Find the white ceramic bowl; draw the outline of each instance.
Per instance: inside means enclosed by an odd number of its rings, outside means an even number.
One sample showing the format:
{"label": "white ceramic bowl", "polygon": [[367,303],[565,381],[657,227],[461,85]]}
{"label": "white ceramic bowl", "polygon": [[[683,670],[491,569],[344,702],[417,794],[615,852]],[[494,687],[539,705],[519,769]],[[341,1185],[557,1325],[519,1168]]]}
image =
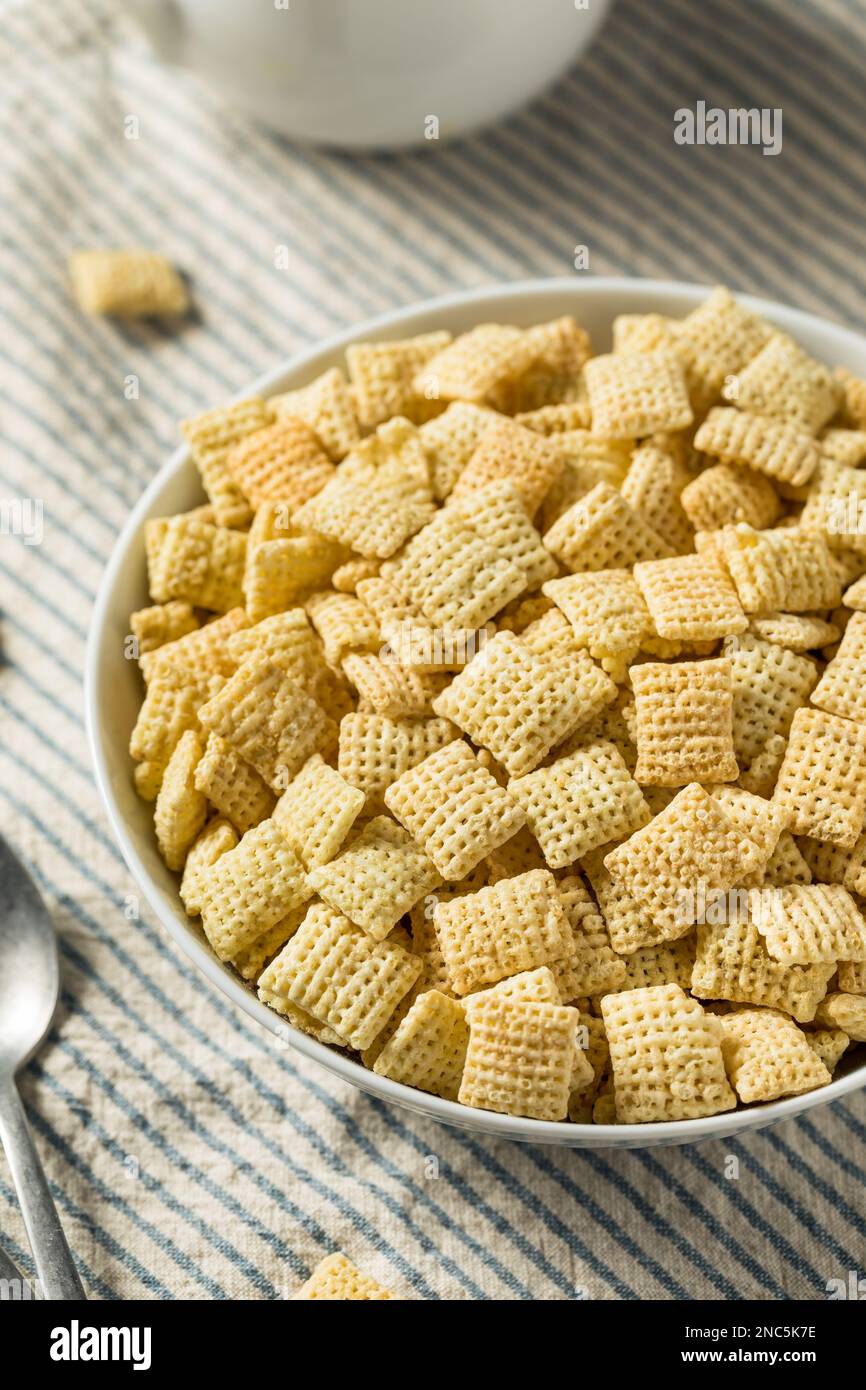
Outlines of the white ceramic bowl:
{"label": "white ceramic bowl", "polygon": [[[158,856],[152,830],[152,806],[142,802],[134,791],[128,741],[143,694],[136,665],[124,658],[123,647],[130,613],[148,602],[142,525],[148,518],[189,509],[204,500],[198,475],[184,447],[170,458],[139,501],[120,536],[103,579],[93,615],[87,656],[86,714],[97,779],[112,826],[128,866],[166,930],[214,986],[263,1027],[339,1077],[383,1099],[445,1123],[486,1134],[533,1142],[585,1148],[640,1147],[679,1144],[743,1133],[826,1103],[866,1084],[866,1064],[856,1066],[823,1089],[747,1110],[682,1122],[624,1126],[577,1125],[529,1120],[463,1107],[379,1077],[356,1062],[297,1031],[258,1001],[254,993],[212,953],[199,928],[186,917],[178,896],[178,883]],[[589,330],[597,350],[608,344],[610,324],[618,313],[655,311],[680,317],[707,296],[707,286],[621,278],[573,279],[534,281],[457,293],[381,316],[331,338],[270,370],[243,393],[268,394],[300,385],[342,360],[345,346],[355,340],[404,337],[446,327],[457,333],[485,320],[530,325],[571,311]],[[741,300],[788,332],[819,358],[866,376],[866,338],[803,312],[743,295]]]}

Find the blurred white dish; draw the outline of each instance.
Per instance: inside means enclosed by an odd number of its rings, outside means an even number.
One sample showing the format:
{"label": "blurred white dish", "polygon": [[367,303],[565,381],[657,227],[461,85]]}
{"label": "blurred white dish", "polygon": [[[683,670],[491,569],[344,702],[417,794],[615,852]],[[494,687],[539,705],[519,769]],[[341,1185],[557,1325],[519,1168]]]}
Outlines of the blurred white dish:
{"label": "blurred white dish", "polygon": [[[148,602],[142,525],[148,518],[188,509],[204,501],[198,474],[184,447],[171,456],[138,503],[118,540],[101,585],[92,620],[87,657],[86,713],[97,781],[124,858],[164,927],[214,986],[270,1032],[347,1081],[379,1097],[426,1116],[476,1132],[525,1141],[583,1148],[652,1147],[741,1134],[824,1104],[866,1084],[866,1064],[862,1063],[820,1090],[750,1109],[696,1120],[640,1125],[596,1126],[528,1120],[460,1106],[375,1075],[360,1064],[300,1033],[261,1003],[232,970],[215,958],[198,926],[186,917],[178,896],[178,879],[167,870],[157,851],[152,828],[153,807],[141,801],[134,790],[128,742],[143,696],[138,668],[123,655],[130,613]],[[459,333],[481,322],[498,321],[529,325],[572,312],[589,331],[597,352],[609,344],[611,320],[619,313],[657,312],[681,317],[707,296],[708,286],[622,278],[540,280],[459,292],[386,314],[341,333],[277,366],[240,394],[269,394],[299,386],[328,368],[342,363],[345,346],[354,341],[373,338],[401,338],[441,328]],[[866,377],[866,338],[806,313],[752,297],[738,298],[790,334],[818,358]]]}
{"label": "blurred white dish", "polygon": [[160,59],[190,69],[225,99],[287,137],[353,149],[391,148],[424,143],[427,118],[438,117],[440,139],[449,139],[496,120],[523,105],[558,78],[587,47],[606,15],[612,0],[588,0],[586,9],[570,0],[346,0],[123,0],[125,7],[143,24]]}

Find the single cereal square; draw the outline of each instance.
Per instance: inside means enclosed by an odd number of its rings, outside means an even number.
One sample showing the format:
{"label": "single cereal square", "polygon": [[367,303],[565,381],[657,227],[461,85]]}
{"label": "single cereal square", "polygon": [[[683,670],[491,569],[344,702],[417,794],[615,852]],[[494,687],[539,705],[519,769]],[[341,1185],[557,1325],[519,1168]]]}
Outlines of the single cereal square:
{"label": "single cereal square", "polygon": [[831,963],[839,961],[866,961],[866,923],[850,891],[838,884],[797,884],[757,891],[752,909],[752,916],[765,942],[769,956],[785,965]]}
{"label": "single cereal square", "polygon": [[615,847],[617,841],[589,852],[582,858],[580,866],[590,883],[615,951],[622,956],[628,956],[642,947],[657,944],[661,941],[661,934],[651,914],[629,894],[620,882],[612,878],[604,863],[605,857]]}
{"label": "single cereal square", "polygon": [[539,345],[520,329],[509,325],[482,324],[459,336],[425,363],[413,379],[413,389],[418,395],[427,399],[456,400],[482,402],[503,383],[520,376],[539,355]]}
{"label": "single cereal square", "polygon": [[272,815],[276,798],[267,783],[254,767],[243,758],[232,745],[215,732],[210,732],[203,755],[195,771],[195,787],[220,814],[232,822],[241,835]]}
{"label": "single cereal square", "polygon": [[463,401],[455,401],[448,405],[443,413],[422,425],[420,429],[421,442],[430,461],[432,486],[435,498],[441,502],[449,495],[486,429],[496,418],[496,413],[488,408]]}
{"label": "single cereal square", "polygon": [[243,577],[246,560],[247,538],[242,532],[180,516],[169,518],[153,578],[154,594],[162,599],[179,599],[192,605],[224,613],[243,605]]}
{"label": "single cereal square", "polygon": [[533,870],[436,906],[434,917],[435,930],[454,990],[461,996],[520,972],[533,970],[565,956],[571,943],[569,926],[552,874],[546,870]]}
{"label": "single cereal square", "polygon": [[782,511],[781,500],[769,480],[751,469],[720,463],[705,469],[685,486],[681,494],[681,503],[694,528],[701,531],[714,531],[727,525],[744,522],[758,529],[774,526]]}
{"label": "single cereal square", "polygon": [[563,459],[556,442],[532,431],[504,416],[493,419],[481,435],[474,451],[456,481],[451,493],[451,500],[472,500],[473,496],[493,483],[508,480],[516,488],[530,517],[536,513],[546,494],[562,472]]}
{"label": "single cereal square", "polygon": [[470,527],[456,509],[445,508],[412,539],[395,562],[389,577],[432,624],[447,629],[480,628],[526,587],[522,570]]}
{"label": "single cereal square", "polygon": [[701,895],[724,895],[747,874],[765,863],[763,852],[756,843],[741,833],[722,809],[698,784],[691,784],[678,793],[666,808],[604,859],[609,872],[642,907],[658,929],[657,939],[672,940],[688,934],[701,912]]}
{"label": "single cereal square", "polygon": [[741,371],[759,352],[774,332],[771,325],[738,303],[727,288],[718,285],[705,301],[681,320],[674,320],[671,326],[692,378],[700,385],[698,393],[701,405],[708,405],[718,398],[727,380]]}
{"label": "single cereal square", "polygon": [[339,772],[325,763],[320,754],[314,754],[302,767],[281,797],[273,813],[273,818],[307,869],[313,869],[325,864],[336,855],[365,804],[365,794],[349,784]]}
{"label": "single cereal square", "polygon": [[188,916],[197,916],[200,911],[202,874],[214,864],[223,855],[237,846],[239,838],[234,826],[222,817],[215,817],[206,824],[187,853],[179,893]]}
{"label": "single cereal square", "polygon": [[765,641],[782,646],[793,652],[803,653],[824,647],[839,640],[841,630],[832,623],[808,614],[792,614],[777,612],[769,612],[764,614],[751,616],[748,631]]}
{"label": "single cereal square", "polygon": [[231,960],[312,895],[313,891],[305,876],[300,862],[275,823],[269,819],[247,832],[236,848],[220,856],[211,868],[202,873],[200,890],[202,926],[214,950],[221,960]]}
{"label": "single cereal square", "polygon": [[469,1042],[458,1099],[461,1103],[470,1107],[558,1122],[566,1118],[576,1055],[577,1010],[561,1005],[492,995],[471,1010]]}
{"label": "single cereal square", "polygon": [[817,468],[820,458],[819,447],[813,437],[788,422],[730,407],[718,407],[711,410],[695,434],[695,448],[725,463],[736,464],[795,487],[805,484]]}
{"label": "single cereal square", "polygon": [[662,351],[599,355],[586,361],[584,371],[592,416],[592,430],[595,435],[608,439],[633,439],[663,431],[675,431],[686,427],[694,420],[681,363],[673,353]]}
{"label": "single cereal square", "polygon": [[614,839],[630,834],[650,820],[650,813],[639,787],[631,775],[621,755],[612,743],[600,740],[587,744],[571,754],[524,776],[510,779],[508,789],[515,801],[523,808],[529,827],[536,838],[551,869],[567,867],[592,850]]}
{"label": "single cereal square", "polygon": [[635,512],[678,551],[692,551],[694,543],[694,529],[681,503],[681,492],[693,475],[672,449],[665,447],[659,442],[648,442],[635,448],[627,474],[621,485],[621,494]]}
{"label": "single cereal square", "polygon": [[698,998],[746,1003],[781,1009],[802,1023],[812,1020],[835,969],[833,964],[819,964],[787,966],[772,959],[749,909],[753,900],[749,893],[747,908],[727,914],[727,919],[718,924],[699,922],[697,928],[697,950],[691,985],[692,993]]}
{"label": "single cereal square", "polygon": [[815,1052],[828,1071],[832,1075],[838,1063],[849,1047],[850,1038],[844,1031],[838,1028],[815,1028],[810,1026],[809,1030],[805,1033],[806,1041]]}
{"label": "single cereal square", "polygon": [[637,562],[660,559],[672,555],[672,546],[633,510],[617,490],[608,483],[600,482],[593,487],[558,518],[544,536],[544,544],[570,572],[629,568]]}
{"label": "single cereal square", "polygon": [[721,1016],[722,1048],[726,1071],[742,1103],[767,1102],[786,1095],[796,1095],[829,1083],[831,1074],[809,1043],[808,1037],[789,1015],[774,1009],[753,1008],[738,1010]]}
{"label": "single cereal square", "polygon": [[342,660],[343,674],[355,689],[367,710],[397,718],[430,715],[436,698],[441,692],[447,678],[440,674],[425,672],[414,667],[401,665],[392,655],[381,656],[353,651]]}
{"label": "single cereal square", "polygon": [[303,605],[322,641],[326,660],[331,666],[339,666],[346,655],[351,651],[374,652],[381,644],[378,622],[367,606],[355,596],[331,591],[320,591],[309,596]]}
{"label": "single cereal square", "polygon": [[417,399],[412,380],[427,361],[451,342],[451,334],[441,329],[406,340],[375,341],[350,344],[346,350],[346,362],[358,421],[364,429],[372,429],[394,416],[412,414]]}
{"label": "single cereal square", "polygon": [[696,934],[691,932],[688,936],[669,942],[641,947],[623,958],[624,977],[619,987],[623,989],[647,988],[660,985],[675,984],[688,991],[690,987],[696,952]]}
{"label": "single cereal square", "polygon": [[552,749],[581,725],[594,718],[616,695],[615,685],[586,658],[587,669],[562,670],[538,657],[519,637],[507,632],[497,634],[432,703],[435,714],[450,719],[477,744],[488,748],[513,777],[532,771]]}
{"label": "single cereal square", "polygon": [[720,658],[702,661],[675,663],[646,663],[629,668],[635,699],[635,735],[638,757],[634,775],[637,783],[679,787],[691,782],[723,782],[735,780],[739,774],[732,738],[732,680],[730,659]]}
{"label": "single cereal square", "polygon": [[137,643],[138,658],[199,629],[199,624],[192,607],[189,603],[174,600],[164,604],[159,604],[139,610],[130,615],[130,629]]}
{"label": "single cereal square", "polygon": [[529,519],[521,491],[511,479],[501,479],[451,505],[457,505],[466,522],[485,540],[522,571],[527,589],[534,590],[556,574],[558,567],[553,557],[544,546],[540,535]]}
{"label": "single cereal square", "polygon": [[814,1016],[817,1023],[827,1026],[841,1028],[853,1041],[866,1042],[866,999],[863,995],[835,991],[828,994],[818,1005]]}
{"label": "single cereal square", "polygon": [[310,883],[323,899],[376,939],[384,939],[404,914],[419,900],[439,885],[441,880],[429,859],[402,827],[386,816],[380,816],[369,822],[356,837],[331,860],[310,871]]}
{"label": "single cereal square", "polygon": [[256,624],[289,608],[305,590],[322,586],[345,555],[345,550],[337,543],[318,535],[286,535],[249,545],[243,581],[243,598],[251,623]]}
{"label": "single cereal square", "polygon": [[634,577],[627,568],[584,572],[553,579],[542,585],[542,592],[554,602],[571,624],[576,642],[587,649],[597,659],[624,654],[630,657],[637,653],[643,637],[651,631],[649,612]]}
{"label": "single cereal square", "polygon": [[697,554],[637,563],[634,568],[634,578],[646,602],[655,631],[663,638],[686,641],[711,640],[745,631],[748,622],[731,579],[710,555]]}
{"label": "single cereal square", "polygon": [[838,571],[826,540],[822,535],[795,527],[780,527],[760,532],[742,523],[734,527],[727,527],[718,533],[719,555],[731,575],[745,613],[761,613],[770,611],[803,612],[837,607],[841,598],[841,585]]}
{"label": "single cereal square", "polygon": [[171,755],[156,799],[154,824],[158,847],[168,868],[175,871],[182,870],[188,851],[204,826],[207,812],[206,798],[196,789],[195,774],[202,755],[202,744],[196,733],[189,729],[181,737]]}
{"label": "single cereal square", "polygon": [[268,501],[283,502],[292,510],[299,507],[322,489],[334,475],[335,469],[311,428],[299,418],[287,416],[246,436],[229,450],[225,460],[229,472],[254,509]]}
{"label": "single cereal square", "polygon": [[725,1075],[719,1022],[676,984],[672,983],[605,995],[600,1004],[610,1052],[616,1099],[616,1113],[619,1123],[645,1123],[697,1118],[733,1109],[737,1101]]}
{"label": "single cereal square", "polygon": [[774,797],[789,812],[789,828],[795,833],[830,842],[843,848],[852,848],[861,833],[866,815],[866,727],[820,710],[801,708],[794,715],[784,759],[778,777]]}
{"label": "single cereal square", "polygon": [[242,526],[250,520],[250,506],[238,484],[232,476],[228,466],[228,455],[241,440],[271,423],[272,413],[262,397],[254,396],[227,406],[211,409],[181,423],[181,428],[209,499],[214,508],[216,520],[221,527]]}
{"label": "single cereal square", "polygon": [[812,694],[812,704],[830,713],[847,718],[861,724],[866,724],[866,612],[854,612],[850,618],[836,653],[825,669]]}
{"label": "single cereal square", "polygon": [[343,1254],[338,1252],[323,1259],[306,1282],[290,1297],[294,1300],[359,1301],[380,1301],[393,1299],[394,1294],[357,1269]]}
{"label": "single cereal square", "polygon": [[469,1040],[469,1029],[463,1004],[432,988],[418,995],[375,1061],[373,1069],[377,1074],[453,1101],[457,1099]]}
{"label": "single cereal square", "polygon": [[115,316],[128,319],[143,318],[175,318],[186,313],[189,307],[189,297],[185,282],[169,260],[155,252],[141,248],[78,250],[69,256],[69,271],[74,295],[79,307],[87,314]]}
{"label": "single cereal square", "polygon": [[313,903],[298,930],[260,978],[260,985],[267,991],[294,1004],[336,1033],[345,1045],[361,1052],[371,1044],[420,975],[423,961],[396,942],[377,941],[327,904]]}
{"label": "single cereal square", "polygon": [[282,791],[311,755],[336,742],[336,726],[316,702],[279,667],[269,661],[252,658],[245,662],[215,696],[199,710],[199,719],[203,727],[218,734],[234,747],[239,754],[256,769],[273,790]]}
{"label": "single cereal square", "polygon": [[787,335],[777,333],[772,336],[761,350],[739,374],[730,398],[740,409],[781,418],[813,436],[835,414],[842,398],[841,386],[830,369],[810,356]]}
{"label": "single cereal square", "polygon": [[340,724],[338,762],[339,771],[347,782],[365,793],[365,810],[368,815],[379,814],[384,808],[384,793],[402,774],[460,736],[448,719],[393,718],[375,713],[352,712],[344,716]]}
{"label": "single cereal square", "polygon": [[766,750],[775,770],[769,788],[774,784],[788,732],[795,714],[807,700],[818,679],[818,673],[814,662],[776,644],[745,634],[725,641],[722,653],[731,660],[733,697],[733,737],[736,756],[742,766],[752,765]]}

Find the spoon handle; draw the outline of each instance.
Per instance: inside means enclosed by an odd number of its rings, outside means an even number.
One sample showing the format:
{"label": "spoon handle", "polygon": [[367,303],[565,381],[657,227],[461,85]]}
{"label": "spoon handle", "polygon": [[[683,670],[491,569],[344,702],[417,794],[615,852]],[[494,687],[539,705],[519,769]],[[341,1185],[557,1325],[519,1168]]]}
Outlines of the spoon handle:
{"label": "spoon handle", "polygon": [[23,1106],[14,1079],[8,1076],[0,1078],[0,1135],[17,1193],[36,1266],[43,1299],[80,1302],[86,1297],[76,1269],[28,1127]]}

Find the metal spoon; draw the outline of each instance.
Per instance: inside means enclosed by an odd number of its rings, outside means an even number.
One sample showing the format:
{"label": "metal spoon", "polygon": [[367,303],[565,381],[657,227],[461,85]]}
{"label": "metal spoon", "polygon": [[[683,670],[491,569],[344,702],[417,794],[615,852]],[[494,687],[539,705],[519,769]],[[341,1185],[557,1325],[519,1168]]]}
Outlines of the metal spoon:
{"label": "metal spoon", "polygon": [[51,919],[32,879],[4,839],[0,835],[0,1139],[5,1150],[33,1254],[43,1297],[50,1300],[82,1300],[86,1297],[79,1278],[27,1124],[15,1077],[41,1044],[52,1021],[58,997],[59,977],[56,937]]}

